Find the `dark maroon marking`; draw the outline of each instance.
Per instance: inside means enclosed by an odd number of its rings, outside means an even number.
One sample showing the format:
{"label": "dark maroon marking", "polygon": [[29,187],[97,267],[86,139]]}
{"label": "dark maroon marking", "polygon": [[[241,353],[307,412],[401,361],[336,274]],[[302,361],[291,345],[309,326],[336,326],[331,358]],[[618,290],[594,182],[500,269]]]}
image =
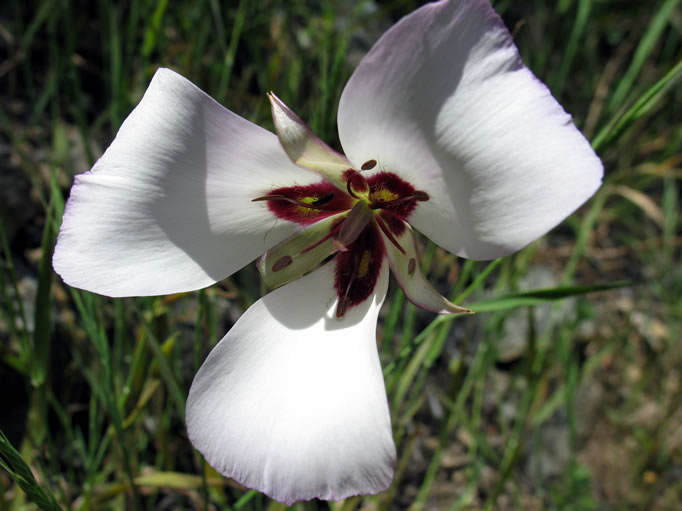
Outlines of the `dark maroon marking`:
{"label": "dark maroon marking", "polygon": [[379,210],[379,215],[386,226],[395,236],[400,237],[405,232],[406,228],[405,222],[398,216],[394,214],[389,210]]}
{"label": "dark maroon marking", "polygon": [[375,167],[377,163],[377,161],[373,159],[367,161],[361,166],[361,170],[369,170]]}
{"label": "dark maroon marking", "polygon": [[[330,216],[352,208],[352,199],[328,183],[323,181],[319,183],[303,186],[297,186],[277,188],[268,193],[265,197],[272,196],[279,196],[283,198],[267,200],[268,208],[276,217],[303,225],[309,225]],[[301,205],[305,198],[310,201],[310,209]],[[291,199],[298,203],[290,203]]]}
{"label": "dark maroon marking", "polygon": [[272,267],[272,272],[277,272],[289,266],[293,262],[293,258],[289,255],[287,255],[282,257],[275,262]]}
{"label": "dark maroon marking", "polygon": [[[361,303],[371,296],[374,292],[385,254],[386,248],[376,225],[371,222],[352,244],[347,247],[348,251],[340,252],[335,259],[336,268],[335,275],[335,287],[339,301],[337,308],[337,317],[341,317],[348,307],[352,307]],[[360,267],[363,255],[367,250],[370,255],[368,270],[363,276],[360,272]]]}
{"label": "dark maroon marking", "polygon": [[[367,179],[370,189],[370,200],[372,209],[380,209],[384,212],[392,214],[401,220],[406,221],[414,210],[417,204],[417,199],[414,198],[406,201],[398,201],[398,203],[382,205],[386,201],[381,201],[379,195],[383,190],[397,196],[396,199],[414,195],[421,198],[421,194],[426,195],[424,192],[417,192],[413,186],[392,173],[386,172],[380,172]],[[373,192],[375,195],[373,199]]]}
{"label": "dark maroon marking", "polygon": [[416,267],[416,260],[415,258],[411,258],[408,263],[408,275],[411,276],[414,274]]}

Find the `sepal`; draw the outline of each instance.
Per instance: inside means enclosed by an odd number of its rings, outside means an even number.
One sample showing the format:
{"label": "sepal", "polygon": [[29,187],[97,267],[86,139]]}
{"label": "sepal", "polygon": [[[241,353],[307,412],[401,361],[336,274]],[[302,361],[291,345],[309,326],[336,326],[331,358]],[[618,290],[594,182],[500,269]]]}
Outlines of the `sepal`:
{"label": "sepal", "polygon": [[272,289],[279,287],[300,277],[316,268],[328,257],[338,250],[334,242],[333,237],[340,229],[345,213],[330,217],[310,226],[303,231],[298,233],[267,251],[258,260],[257,267],[266,285]]}
{"label": "sepal", "polygon": [[[440,314],[471,314],[471,310],[454,304],[441,295],[429,282],[424,276],[418,263],[418,258],[414,233],[410,226],[405,223],[403,231],[400,236],[393,235],[394,240],[390,240],[382,231],[390,267],[400,286],[409,300],[416,305],[426,310]],[[395,243],[399,243],[400,249]]]}
{"label": "sepal", "polygon": [[270,101],[275,129],[281,144],[287,154],[295,164],[313,171],[320,175],[331,184],[342,190],[346,191],[346,179],[344,173],[353,167],[351,163],[342,155],[335,151],[326,144],[288,107],[272,92],[267,95]]}

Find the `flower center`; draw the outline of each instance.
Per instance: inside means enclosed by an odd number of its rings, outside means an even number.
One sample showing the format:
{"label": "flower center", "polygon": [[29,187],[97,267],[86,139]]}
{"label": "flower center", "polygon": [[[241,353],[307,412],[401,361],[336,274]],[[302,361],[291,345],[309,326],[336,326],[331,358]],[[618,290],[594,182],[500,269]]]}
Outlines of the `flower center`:
{"label": "flower center", "polygon": [[[272,250],[277,256],[271,264],[264,264],[261,272],[285,272],[295,268],[300,275],[313,269],[330,255],[335,254],[335,288],[338,298],[336,314],[337,318],[343,317],[348,308],[358,304],[372,296],[386,252],[384,238],[390,241],[402,254],[406,252],[397,240],[405,232],[407,220],[420,201],[429,200],[428,195],[392,173],[383,171],[366,178],[358,170],[348,169],[343,176],[347,186],[345,192],[324,181],[310,185],[278,188],[252,201],[267,201],[268,208],[276,217],[306,226],[316,234],[312,237],[303,233],[299,235],[299,239],[305,237],[306,246],[301,247],[301,243],[290,240]],[[377,163],[371,159],[362,166],[363,170],[372,169]],[[305,258],[311,263],[296,265],[297,258]],[[319,257],[310,257],[311,252],[320,252]],[[324,230],[316,231],[323,224]],[[287,281],[293,277],[287,274]]]}

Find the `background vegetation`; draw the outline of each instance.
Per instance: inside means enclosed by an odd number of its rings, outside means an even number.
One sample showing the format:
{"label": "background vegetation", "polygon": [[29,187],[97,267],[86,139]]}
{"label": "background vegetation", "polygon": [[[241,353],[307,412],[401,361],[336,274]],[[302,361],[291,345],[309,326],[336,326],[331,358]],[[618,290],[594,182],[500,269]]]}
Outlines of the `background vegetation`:
{"label": "background vegetation", "polygon": [[[429,243],[423,244],[425,270],[442,291],[481,313],[453,321],[416,310],[393,284],[377,332],[400,458],[394,486],[385,494],[328,504],[335,509],[678,509],[682,500],[682,271],[680,265],[680,180],[682,176],[682,10],[678,0],[501,0],[493,3],[514,35],[526,63],[546,83],[590,139],[606,165],[606,183],[592,200],[553,232],[514,256],[490,263],[459,260]],[[200,362],[246,307],[265,292],[253,266],[202,292],[155,298],[114,300],[67,288],[51,270],[50,255],[73,174],[88,170],[142,94],[157,66],[168,66],[182,73],[239,115],[272,129],[265,92],[273,89],[325,139],[338,147],[335,123],[337,104],[343,85],[361,57],[388,26],[418,6],[416,1],[167,1],[7,0],[0,5],[0,425],[0,509],[188,509],[275,509],[284,507],[217,475],[189,445],[183,423],[185,396]],[[608,291],[580,294],[622,280],[633,284]],[[306,503],[298,509],[327,508],[327,503]],[[540,287],[551,291],[522,294]]]}

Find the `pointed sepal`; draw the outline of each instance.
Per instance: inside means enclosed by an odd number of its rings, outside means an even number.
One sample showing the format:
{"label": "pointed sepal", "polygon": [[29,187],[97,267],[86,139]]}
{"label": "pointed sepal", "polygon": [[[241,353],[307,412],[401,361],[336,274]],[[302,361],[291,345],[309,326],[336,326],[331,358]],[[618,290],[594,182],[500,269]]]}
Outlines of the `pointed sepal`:
{"label": "pointed sepal", "polygon": [[[400,235],[393,232],[387,227],[390,237],[382,226],[382,233],[390,267],[395,277],[406,296],[411,302],[423,309],[440,314],[471,314],[471,310],[454,304],[441,295],[429,282],[422,273],[419,263],[414,233],[410,226],[403,222]],[[397,230],[394,226],[393,231]]]}
{"label": "pointed sepal", "polygon": [[331,184],[342,190],[346,190],[346,178],[343,174],[353,167],[350,162],[342,155],[335,151],[326,144],[288,107],[273,93],[268,93],[271,104],[272,114],[276,132],[283,148],[294,163],[316,172]]}

